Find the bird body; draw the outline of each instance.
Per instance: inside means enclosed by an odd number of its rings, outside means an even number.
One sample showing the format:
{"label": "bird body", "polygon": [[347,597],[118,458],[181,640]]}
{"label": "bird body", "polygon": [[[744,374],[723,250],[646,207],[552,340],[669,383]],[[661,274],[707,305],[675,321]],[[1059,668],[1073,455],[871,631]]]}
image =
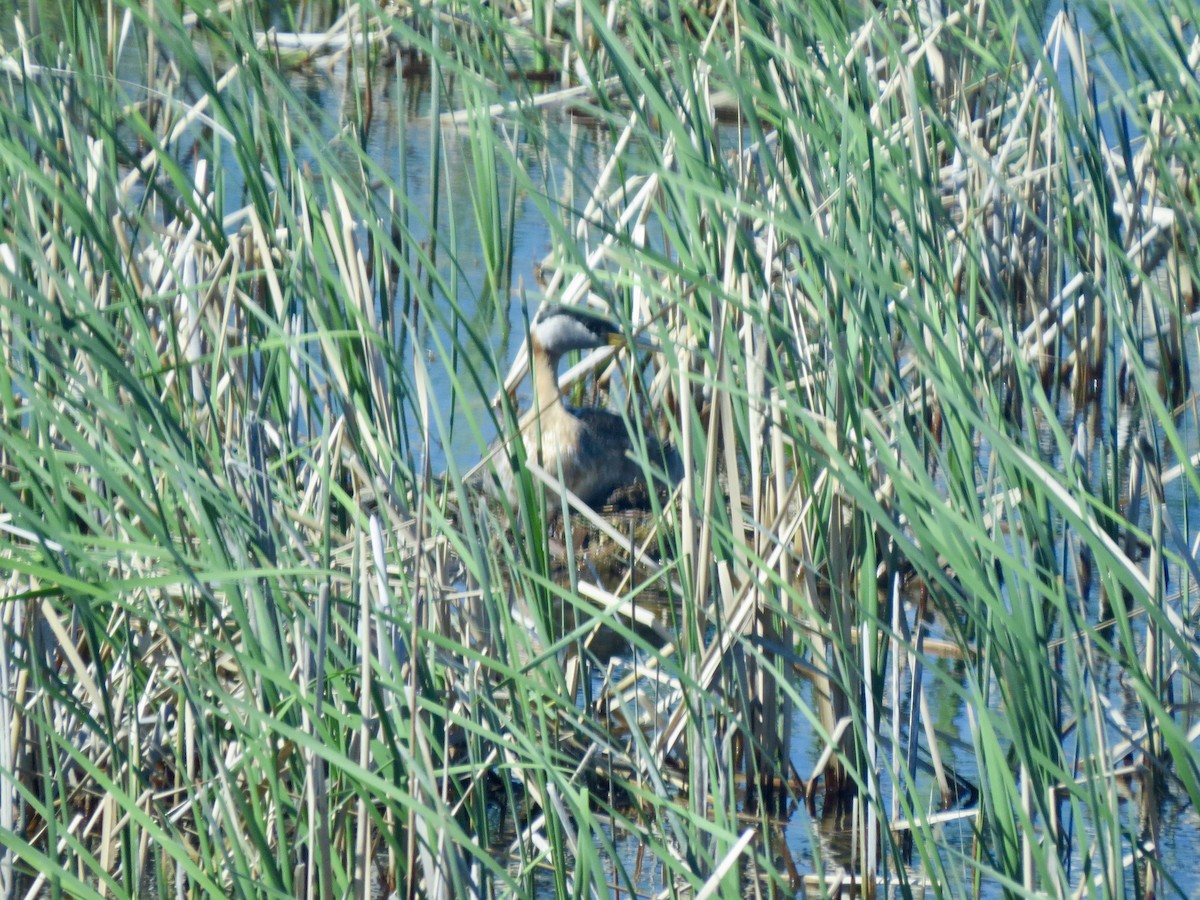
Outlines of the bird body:
{"label": "bird body", "polygon": [[[542,308],[530,326],[529,354],[535,389],[535,411],[521,433],[527,459],[537,462],[552,478],[560,475],[565,486],[590,506],[604,505],[614,493],[645,482],[643,466],[629,455],[633,445],[624,420],[613,412],[597,408],[579,408],[567,405],[558,386],[558,368],[562,355],[570,351],[624,344],[624,336],[611,322],[579,308],[555,305]],[[501,488],[511,502],[515,502],[516,481],[509,466],[499,466]],[[663,451],[651,437],[646,445],[653,460]],[[679,468],[677,454],[667,467],[670,474]]]}

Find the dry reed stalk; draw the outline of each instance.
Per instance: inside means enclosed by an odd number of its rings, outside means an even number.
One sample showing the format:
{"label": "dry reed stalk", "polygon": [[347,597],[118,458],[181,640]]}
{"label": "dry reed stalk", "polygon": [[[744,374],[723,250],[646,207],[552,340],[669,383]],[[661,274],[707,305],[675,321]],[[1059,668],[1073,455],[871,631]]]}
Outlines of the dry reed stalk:
{"label": "dry reed stalk", "polygon": [[[623,128],[598,177],[589,198],[577,220],[574,234],[577,241],[586,239],[588,226],[601,224],[600,211],[611,209],[624,198],[634,194],[646,180],[646,176],[635,175],[627,179],[625,183],[610,191],[608,186],[624,158],[632,140],[642,125],[639,111],[635,109],[630,112],[629,120]],[[547,290],[548,295],[554,295],[565,273],[563,269],[556,269]]]}
{"label": "dry reed stalk", "polygon": [[734,844],[715,866],[713,871],[700,890],[696,894],[696,900],[709,900],[709,898],[720,896],[724,887],[722,883],[728,874],[737,866],[750,843],[758,834],[754,829],[746,828]]}
{"label": "dry reed stalk", "polygon": [[[568,305],[579,303],[588,295],[590,288],[590,272],[601,264],[617,240],[617,235],[639,216],[648,215],[650,202],[659,185],[657,178],[650,177],[624,209],[615,229],[600,244],[588,254],[584,270],[575,275],[561,293],[555,293],[561,283],[561,272],[550,279],[546,295],[554,298],[556,302]],[[519,382],[528,371],[529,362],[527,348],[523,345],[503,382],[502,392],[511,395]],[[612,355],[612,348],[602,348],[589,354],[585,359],[597,358],[589,366],[593,366]],[[572,368],[560,378],[560,387],[570,386],[579,377],[575,370],[578,366]],[[522,419],[523,428],[527,418],[531,421],[536,418],[537,413],[527,414]],[[500,394],[492,400],[494,406],[500,406]]]}
{"label": "dry reed stalk", "polygon": [[[213,130],[231,143],[235,143],[235,138],[220,124],[204,113],[215,95],[206,93],[201,96],[174,125],[164,137],[160,146],[164,151],[177,142],[198,121]],[[146,153],[140,161],[120,183],[118,189],[118,196],[124,197],[130,196],[134,186],[145,172],[151,171],[158,160],[159,148],[155,148]],[[241,69],[235,65],[217,80],[215,94],[221,94],[238,75]]]}
{"label": "dry reed stalk", "polygon": [[266,49],[291,52],[302,51],[311,56],[325,54],[334,58],[349,52],[357,46],[384,45],[393,31],[383,25],[377,16],[370,16],[362,23],[362,8],[354,5],[336,19],[324,32],[281,32],[273,28],[268,31],[254,31],[255,45],[261,50]]}
{"label": "dry reed stalk", "polygon": [[594,636],[603,625],[603,620],[614,616],[618,616],[643,627],[659,633],[660,637],[667,638],[662,621],[650,610],[637,605],[637,598],[633,596],[623,598],[596,585],[580,580],[577,587],[580,596],[596,603],[600,606],[600,614],[596,618],[596,624],[590,634]]}
{"label": "dry reed stalk", "polygon": [[567,105],[579,99],[613,92],[620,87],[620,79],[614,76],[603,81],[597,85],[587,84],[552,91],[515,101],[499,102],[490,105],[482,111],[474,109],[457,110],[441,113],[439,119],[442,124],[461,124],[481,115],[487,118],[498,119],[518,115],[526,110],[543,108],[558,105]]}
{"label": "dry reed stalk", "polygon": [[[757,610],[757,593],[760,588],[758,580],[751,575],[736,588],[736,593],[725,606],[726,615],[723,621],[723,629],[718,631],[712,644],[707,647],[696,669],[695,680],[701,690],[709,690],[726,662],[729,651],[750,628]],[[780,535],[766,560],[766,570],[778,567],[780,556],[787,552],[802,521],[799,514],[773,522],[770,530]],[[681,707],[675,711],[667,725],[655,740],[655,758],[660,763],[674,748],[681,736],[687,720],[687,710]],[[788,515],[796,481],[781,506],[784,516]]]}

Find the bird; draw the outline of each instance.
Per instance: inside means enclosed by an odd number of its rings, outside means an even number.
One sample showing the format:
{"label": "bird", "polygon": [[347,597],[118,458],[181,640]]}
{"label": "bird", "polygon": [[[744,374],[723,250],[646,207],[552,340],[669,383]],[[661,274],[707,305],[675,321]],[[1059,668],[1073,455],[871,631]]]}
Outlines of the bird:
{"label": "bird", "polygon": [[[613,497],[627,507],[646,487],[645,468],[631,453],[635,448],[624,418],[611,411],[596,407],[577,407],[567,404],[558,386],[558,370],[561,357],[570,351],[625,345],[626,339],[619,327],[608,319],[577,306],[551,304],[542,306],[529,327],[528,351],[535,389],[536,414],[528,416],[521,433],[526,458],[536,462],[552,476],[561,475],[564,486],[593,508],[608,505]],[[662,465],[669,484],[682,479],[682,465],[677,451],[648,436],[645,442],[648,459]],[[497,465],[498,485],[511,504],[516,502],[517,481],[510,466]]]}

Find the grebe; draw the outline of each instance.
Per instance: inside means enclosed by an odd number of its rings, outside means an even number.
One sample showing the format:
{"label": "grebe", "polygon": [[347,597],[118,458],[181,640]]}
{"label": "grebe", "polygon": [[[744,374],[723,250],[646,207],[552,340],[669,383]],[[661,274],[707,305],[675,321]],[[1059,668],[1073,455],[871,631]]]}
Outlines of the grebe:
{"label": "grebe", "polygon": [[[530,326],[529,355],[538,410],[521,429],[527,458],[539,463],[553,478],[561,474],[564,485],[590,506],[606,505],[618,491],[625,506],[646,485],[644,467],[630,455],[633,445],[623,417],[604,409],[571,407],[565,403],[557,383],[560,358],[571,350],[593,349],[605,346],[621,346],[625,341],[623,334],[611,321],[581,308],[550,304],[540,309]],[[656,440],[646,437],[647,455],[655,464],[664,465],[669,481],[678,481],[683,473],[678,455],[671,447],[665,452]],[[516,482],[510,467],[502,463],[496,467],[501,489],[511,502],[515,502]]]}

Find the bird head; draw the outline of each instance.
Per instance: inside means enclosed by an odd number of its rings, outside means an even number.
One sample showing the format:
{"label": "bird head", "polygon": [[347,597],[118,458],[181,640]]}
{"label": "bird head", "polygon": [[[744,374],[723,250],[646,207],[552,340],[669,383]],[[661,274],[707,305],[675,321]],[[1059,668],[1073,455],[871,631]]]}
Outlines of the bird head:
{"label": "bird head", "polygon": [[620,346],[626,341],[620,329],[614,322],[580,307],[555,304],[542,307],[531,324],[531,337],[534,343],[551,356],[556,358],[572,350],[592,349],[605,346]]}

